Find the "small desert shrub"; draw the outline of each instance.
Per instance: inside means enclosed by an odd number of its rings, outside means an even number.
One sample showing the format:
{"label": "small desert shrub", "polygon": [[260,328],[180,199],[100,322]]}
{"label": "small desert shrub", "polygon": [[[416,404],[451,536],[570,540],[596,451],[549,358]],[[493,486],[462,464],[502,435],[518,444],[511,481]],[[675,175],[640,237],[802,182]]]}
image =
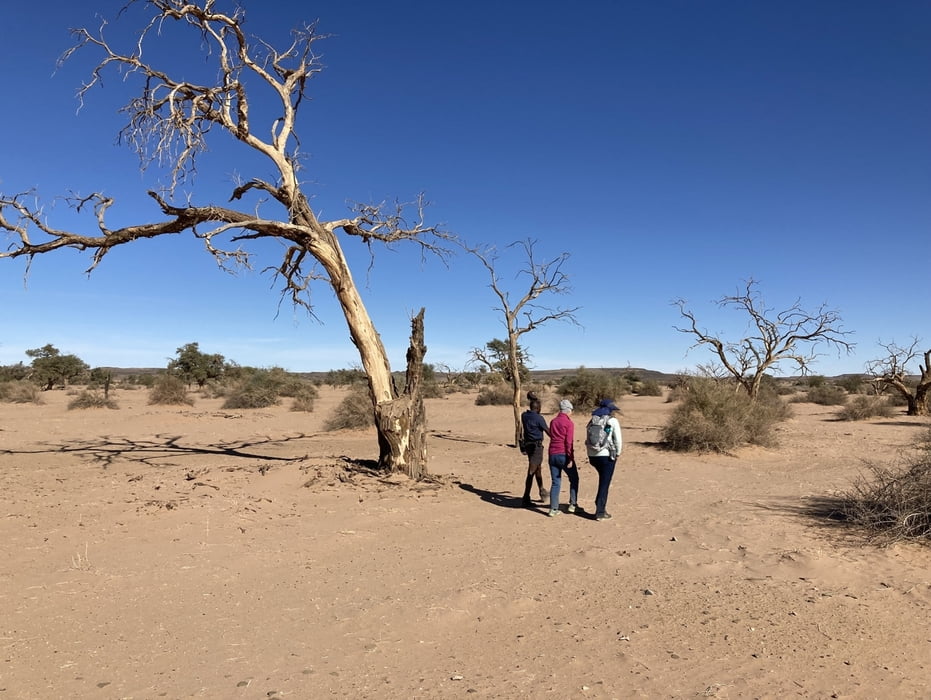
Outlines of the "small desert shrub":
{"label": "small desert shrub", "polygon": [[843,515],[848,522],[862,527],[882,539],[889,541],[904,539],[931,540],[931,431],[915,447],[911,453],[906,453],[892,466],[869,465],[869,476],[861,476],[844,498]]}
{"label": "small desert shrub", "polygon": [[557,392],[561,398],[569,399],[577,412],[589,410],[597,406],[599,401],[606,398],[616,399],[623,395],[630,393],[630,383],[622,376],[603,371],[588,370],[583,367],[578,369],[575,374],[564,377],[557,386]]}
{"label": "small desert shrub", "polygon": [[13,403],[41,403],[38,387],[34,384],[26,380],[14,380],[8,381],[0,382],[0,402]]}
{"label": "small desert shrub", "polygon": [[658,382],[653,380],[649,380],[639,384],[635,388],[635,393],[641,396],[662,396],[662,389]]}
{"label": "small desert shrub", "polygon": [[862,375],[845,375],[834,380],[834,383],[844,389],[850,394],[858,394],[863,392],[864,384],[864,379]]}
{"label": "small desert shrub", "polygon": [[69,402],[67,407],[69,410],[74,409],[102,408],[117,409],[118,405],[114,400],[97,391],[89,391],[85,390],[80,392]]}
{"label": "small desert shrub", "polygon": [[13,365],[0,366],[0,382],[17,381],[27,379],[31,369],[20,362],[19,364]]}
{"label": "small desert shrub", "polygon": [[724,453],[744,444],[770,446],[775,443],[775,425],[788,418],[792,411],[773,391],[762,391],[754,401],[745,392],[737,389],[732,382],[721,382],[708,378],[695,377],[687,380],[687,386],[680,388],[681,399],[661,432],[662,440],[672,449],[679,451],[718,452]]}
{"label": "small desert shrub", "polygon": [[801,402],[807,402],[825,406],[836,405],[844,405],[847,400],[847,395],[845,390],[838,386],[832,384],[820,383],[809,388],[805,393],[798,396],[794,401]]}
{"label": "small desert shrub", "polygon": [[513,398],[513,392],[511,387],[503,383],[499,383],[481,388],[475,399],[475,405],[480,406],[487,406],[492,405],[496,406],[511,405]]}
{"label": "small desert shrub", "polygon": [[874,417],[891,417],[894,413],[894,409],[886,397],[859,395],[856,396],[838,412],[837,417],[842,420],[849,421],[863,420]]}
{"label": "small desert shrub", "polygon": [[373,410],[367,387],[360,385],[355,385],[344,398],[330,416],[326,420],[323,427],[325,431],[331,431],[347,429],[366,429],[374,426],[374,419]]}
{"label": "small desert shrub", "polygon": [[290,410],[296,412],[313,412],[315,401],[318,395],[317,389],[311,385],[308,385],[308,388],[295,394],[292,403]]}
{"label": "small desert shrub", "polygon": [[245,409],[264,408],[277,405],[280,400],[275,389],[267,386],[256,385],[247,382],[229,393],[221,407],[225,409]]}
{"label": "small desert shrub", "polygon": [[193,404],[193,400],[188,397],[186,385],[181,378],[173,375],[163,374],[158,377],[150,388],[148,403],[151,405],[189,405]]}

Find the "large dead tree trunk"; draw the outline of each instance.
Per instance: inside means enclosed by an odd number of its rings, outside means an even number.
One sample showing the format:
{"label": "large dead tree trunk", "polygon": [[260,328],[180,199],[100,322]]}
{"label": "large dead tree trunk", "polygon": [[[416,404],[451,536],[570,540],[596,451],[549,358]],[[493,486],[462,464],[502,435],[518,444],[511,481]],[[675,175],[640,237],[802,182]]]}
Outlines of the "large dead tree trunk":
{"label": "large dead tree trunk", "polygon": [[423,361],[426,351],[424,340],[424,308],[412,319],[412,328],[407,357],[406,382],[403,390],[396,398],[375,403],[375,417],[380,451],[379,464],[395,471],[402,471],[412,478],[421,480],[427,473],[426,416],[423,400]]}
{"label": "large dead tree trunk", "polygon": [[[379,467],[395,472],[403,472],[415,479],[421,478],[426,472],[425,414],[422,396],[423,359],[426,352],[423,323],[424,309],[412,320],[412,329],[407,358],[406,382],[403,392],[399,395],[394,384],[389,360],[381,339],[361,298],[344,255],[334,234],[323,227],[307,248],[323,264],[344,314],[350,333],[351,340],[358,350],[366,376],[373,407],[379,447]],[[303,224],[312,228],[322,228],[308,216]]]}

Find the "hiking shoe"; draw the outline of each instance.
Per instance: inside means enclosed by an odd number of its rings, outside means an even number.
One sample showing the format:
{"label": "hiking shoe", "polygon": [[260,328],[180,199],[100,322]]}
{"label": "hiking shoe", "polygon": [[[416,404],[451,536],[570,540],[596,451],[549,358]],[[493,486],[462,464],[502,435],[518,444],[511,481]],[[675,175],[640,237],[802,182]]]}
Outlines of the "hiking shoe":
{"label": "hiking shoe", "polygon": [[596,520],[600,521],[612,519],[612,515],[606,512],[605,513],[601,513],[596,515]]}
{"label": "hiking shoe", "polygon": [[576,504],[569,504],[567,508],[567,512],[570,513],[575,513],[577,508]]}
{"label": "hiking shoe", "polygon": [[548,513],[549,517],[555,517],[559,515],[560,511],[557,509],[551,509]]}

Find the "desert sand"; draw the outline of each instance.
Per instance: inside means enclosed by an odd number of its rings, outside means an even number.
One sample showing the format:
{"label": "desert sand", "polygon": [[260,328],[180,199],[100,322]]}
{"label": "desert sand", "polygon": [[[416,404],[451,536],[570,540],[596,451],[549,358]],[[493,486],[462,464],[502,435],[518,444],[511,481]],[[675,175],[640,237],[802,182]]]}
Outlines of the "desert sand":
{"label": "desert sand", "polygon": [[[549,518],[544,507],[520,508],[525,460],[514,447],[510,408],[475,406],[472,393],[428,400],[431,481],[417,483],[365,473],[353,465],[377,457],[373,430],[322,432],[321,426],[344,393],[324,387],[313,414],[290,412],[287,405],[261,410],[223,410],[218,399],[199,399],[190,407],[149,407],[145,390],[116,390],[119,409],[68,410],[65,391],[46,392],[43,405],[0,404],[0,699],[97,698],[931,698],[931,550],[914,544],[870,545],[822,514],[831,496],[848,488],[869,459],[887,462],[928,428],[927,420],[903,416],[853,423],[836,421],[834,408],[797,403],[776,448],[747,447],[730,456],[666,452],[656,441],[671,406],[658,397],[622,397],[625,446],[610,498],[611,521],[593,521],[594,469],[582,466],[581,503],[588,513]],[[575,414],[579,450],[586,416]]]}

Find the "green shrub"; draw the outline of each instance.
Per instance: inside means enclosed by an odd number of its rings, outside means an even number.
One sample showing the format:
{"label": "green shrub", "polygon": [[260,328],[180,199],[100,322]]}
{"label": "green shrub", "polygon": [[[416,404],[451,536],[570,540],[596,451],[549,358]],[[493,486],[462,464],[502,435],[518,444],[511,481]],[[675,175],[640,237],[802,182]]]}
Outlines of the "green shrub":
{"label": "green shrub", "polygon": [[[292,397],[300,400],[296,403],[305,406],[310,405],[312,410],[313,399],[317,397],[317,389],[312,383],[277,367],[267,369],[244,369],[241,380],[225,393],[224,409],[261,408],[277,405],[280,401],[280,397]],[[298,408],[294,410],[308,410],[305,408]]]}
{"label": "green shrub", "polygon": [[13,365],[0,366],[0,382],[17,381],[27,379],[30,373],[31,369],[25,366],[20,362],[19,364]]}
{"label": "green shrub", "polygon": [[347,429],[368,429],[374,425],[374,417],[373,410],[367,387],[358,384],[353,386],[331,415],[326,420],[323,427],[325,431],[331,431]]}
{"label": "green shrub", "polygon": [[179,377],[174,375],[164,374],[158,376],[149,391],[148,403],[151,405],[193,405],[193,400],[188,397],[186,383]]}
{"label": "green shrub", "polygon": [[28,380],[23,379],[0,382],[0,402],[11,403],[41,403],[40,394],[37,386]]}
{"label": "green shrub", "polygon": [[931,430],[917,444],[912,451],[904,454],[892,466],[868,465],[870,475],[860,477],[843,499],[843,515],[848,522],[861,527],[880,538],[889,541],[904,539],[931,540]]}
{"label": "green shrub", "polygon": [[566,398],[571,401],[576,411],[586,411],[595,408],[601,399],[610,398],[616,399],[623,395],[630,393],[630,385],[624,377],[604,371],[595,371],[580,367],[575,374],[564,377],[557,386],[557,392],[561,398]]}
{"label": "green shrub", "polygon": [[118,405],[114,400],[97,391],[91,391],[83,390],[76,395],[67,405],[68,410],[75,409],[102,408],[117,409]]}
{"label": "green shrub", "polygon": [[894,413],[894,409],[886,397],[878,396],[874,396],[858,395],[851,400],[838,412],[837,417],[842,420],[849,421],[863,420],[874,417],[891,417]]}
{"label": "green shrub", "polygon": [[480,389],[475,400],[475,405],[480,406],[495,405],[493,406],[511,405],[513,400],[513,391],[510,385],[502,383],[497,383],[492,385],[486,386]]}
{"label": "green shrub", "polygon": [[774,391],[762,391],[754,401],[745,392],[738,390],[733,383],[700,377],[689,378],[677,391],[682,397],[661,432],[662,440],[672,449],[679,451],[718,452],[724,453],[744,444],[770,446],[775,443],[775,425],[789,417],[790,410]]}

